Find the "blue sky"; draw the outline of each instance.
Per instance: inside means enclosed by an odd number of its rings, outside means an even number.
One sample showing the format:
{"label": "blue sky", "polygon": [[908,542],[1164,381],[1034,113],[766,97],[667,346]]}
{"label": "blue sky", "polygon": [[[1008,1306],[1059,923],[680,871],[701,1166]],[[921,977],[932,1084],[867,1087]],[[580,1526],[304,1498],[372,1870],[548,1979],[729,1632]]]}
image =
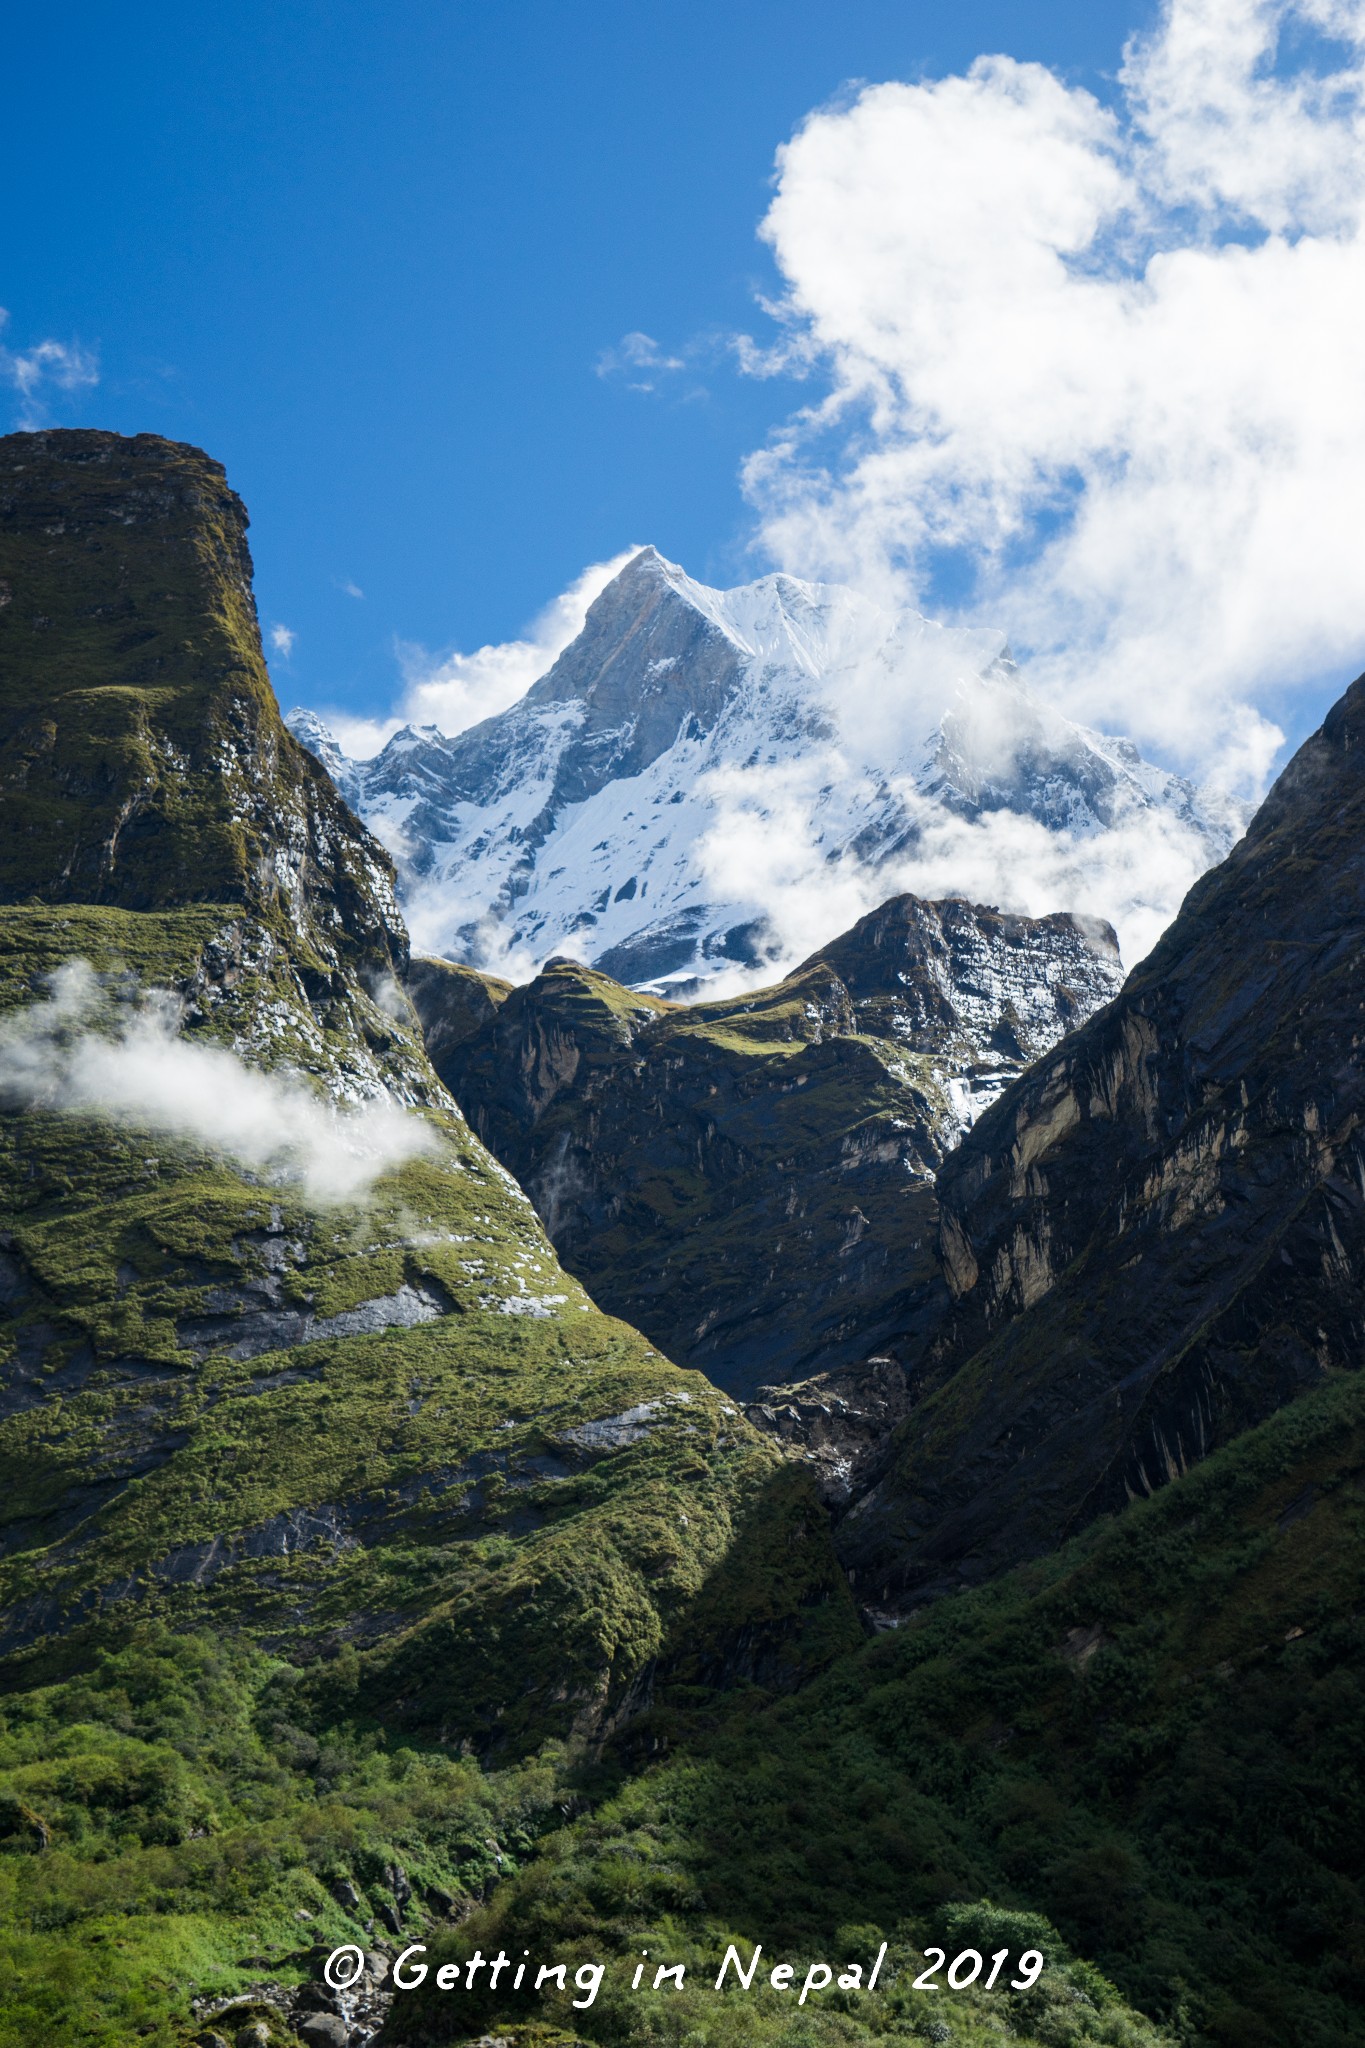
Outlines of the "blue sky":
{"label": "blue sky", "polygon": [[[288,664],[275,663],[283,698],[383,708],[396,692],[395,641],[468,647],[509,636],[587,564],[647,538],[706,579],[750,574],[753,519],[736,482],[740,464],[804,394],[788,379],[738,376],[723,338],[765,329],[754,295],[775,289],[774,261],[755,233],[772,193],[773,153],[804,117],[856,80],[937,78],[964,69],[983,50],[1036,59],[1109,99],[1125,35],[1151,10],[1097,0],[1011,5],[969,0],[715,0],[439,5],[413,0],[158,5],[16,9],[7,25],[7,114],[0,139],[7,204],[0,289],[15,357],[52,338],[98,356],[97,386],[37,391],[46,421],[158,432],[200,443],[222,459],[249,506],[262,616],[297,635]],[[650,394],[596,371],[601,356],[634,330],[687,353],[688,373]]]}

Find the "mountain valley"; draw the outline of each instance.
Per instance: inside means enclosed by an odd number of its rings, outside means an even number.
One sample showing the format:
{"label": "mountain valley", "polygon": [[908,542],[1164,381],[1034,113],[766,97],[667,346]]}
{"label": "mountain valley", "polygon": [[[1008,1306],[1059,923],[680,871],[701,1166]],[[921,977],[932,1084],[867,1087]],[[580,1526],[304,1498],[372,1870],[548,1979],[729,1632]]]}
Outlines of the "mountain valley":
{"label": "mountain valley", "polygon": [[[997,637],[955,635],[783,576],[717,594],[645,550],[598,599],[578,640],[512,710],[457,737],[403,733],[372,763],[348,763],[307,716],[282,721],[262,655],[242,505],[209,455],[153,436],[47,429],[0,437],[0,1304],[0,2048],[476,2048],[995,2048],[1345,2048],[1365,2041],[1365,1286],[1365,1162],[1359,1157],[1365,678],[1299,751],[1250,825],[1126,747],[1033,706]],[[966,822],[1006,814],[1077,845],[1154,816],[1207,868],[1157,948],[1125,976],[1112,926],[1059,902],[1046,916],[892,886],[929,804]],[[820,862],[889,886],[800,951],[704,853],[725,781],[773,770]],[[728,1943],[743,1956],[886,1964],[876,1987],[712,1989]],[[913,700],[881,780],[838,716],[875,671]],[[496,1950],[566,1965],[569,1982],[524,1992],[472,1967]],[[988,1958],[1037,1951],[1034,1983],[987,1985]],[[355,1988],[329,1987],[321,1965],[343,1943],[363,1959]],[[682,1972],[674,1989],[631,1988],[641,1950]],[[395,1989],[394,1959],[422,1943],[425,1986]],[[959,1990],[929,1961],[974,1952],[983,1966]]]}

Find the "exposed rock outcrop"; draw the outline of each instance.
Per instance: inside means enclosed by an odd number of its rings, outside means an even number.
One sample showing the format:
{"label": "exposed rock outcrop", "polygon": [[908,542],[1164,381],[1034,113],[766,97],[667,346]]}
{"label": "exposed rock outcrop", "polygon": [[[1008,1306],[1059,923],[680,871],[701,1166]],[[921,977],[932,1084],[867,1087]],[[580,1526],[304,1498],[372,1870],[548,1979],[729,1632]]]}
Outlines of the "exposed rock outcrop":
{"label": "exposed rock outcrop", "polygon": [[867,1599],[902,1607],[1046,1549],[1094,1516],[1150,1493],[1308,1387],[1362,1365],[1365,1338],[1365,679],[1355,682],[1285,771],[1231,856],[1192,890],[1176,922],[1112,1003],[1033,1066],[975,1126],[939,1172],[939,1263],[947,1292],[935,1327],[914,1336],[923,1397],[887,1451],[882,1476],[842,1523],[839,1546]]}
{"label": "exposed rock outcrop", "polygon": [[953,899],[933,904],[905,895],[870,913],[775,987],[726,1001],[679,1008],[567,959],[551,960],[533,983],[517,989],[445,962],[416,961],[407,984],[437,1068],[484,1141],[529,1191],[560,1255],[603,1306],[637,1324],[664,1349],[747,1399],[761,1385],[855,1365],[916,1322],[937,1285],[935,1172],[962,1132],[1026,1064],[1109,998],[1119,984],[1118,950],[1110,928],[1065,915],[1033,920]]}

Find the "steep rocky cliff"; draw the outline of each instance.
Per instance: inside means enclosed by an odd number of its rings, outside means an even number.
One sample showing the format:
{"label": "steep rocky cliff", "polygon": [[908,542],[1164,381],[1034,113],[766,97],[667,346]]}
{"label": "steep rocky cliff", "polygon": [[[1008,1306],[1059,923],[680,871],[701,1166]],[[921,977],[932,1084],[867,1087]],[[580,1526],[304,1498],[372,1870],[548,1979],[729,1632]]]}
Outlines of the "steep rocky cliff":
{"label": "steep rocky cliff", "polygon": [[[0,1274],[5,1314],[0,1382],[0,1651],[10,1686],[74,1668],[151,1618],[246,1634],[314,1667],[320,1698],[338,1652],[359,1653],[351,1691],[393,1721],[505,1746],[606,1723],[667,1658],[669,1633],[764,1500],[806,1516],[774,1451],[714,1389],[602,1315],[558,1265],[527,1200],[470,1134],[431,1068],[394,975],[407,956],[387,859],[280,721],[257,641],[241,506],[209,457],[154,438],[55,432],[0,440],[0,664],[5,742],[0,1061]],[[688,1655],[718,1672],[799,1669],[801,1600],[843,1595],[826,1546],[814,1545],[811,1580],[784,1620],[752,1611]]]}
{"label": "steep rocky cliff", "polygon": [[140,911],[204,901],[230,903],[276,922],[309,970],[387,970],[405,942],[394,904],[392,862],[350,815],[319,765],[283,731],[260,647],[243,508],[218,464],[200,451],[144,434],[130,439],[89,430],[0,437],[0,789],[6,827],[0,847],[0,901],[80,902]]}
{"label": "steep rocky cliff", "polygon": [[1113,932],[1064,915],[1034,921],[966,903],[899,897],[867,916],[777,986],[727,1001],[681,1007],[624,987],[574,961],[556,960],[522,989],[444,962],[416,961],[408,984],[435,1064],[481,1137],[530,1193],[560,1255],[602,1305],[634,1322],[665,1350],[746,1398],[761,1385],[860,1361],[916,1321],[935,1282],[935,1172],[964,1129],[1023,1067],[1107,999],[1119,984]]}
{"label": "steep rocky cliff", "polygon": [[1112,1003],[1037,1063],[976,1125],[939,1173],[939,1258],[950,1298],[939,1326],[907,1339],[926,1395],[898,1432],[884,1475],[841,1525],[840,1546],[866,1600],[893,1610],[1046,1549],[1092,1517],[1153,1492],[1306,1388],[1359,1367],[1365,1342],[1365,1068],[1365,679],[1361,679],[1294,758],[1228,860],[1194,887],[1173,927]]}

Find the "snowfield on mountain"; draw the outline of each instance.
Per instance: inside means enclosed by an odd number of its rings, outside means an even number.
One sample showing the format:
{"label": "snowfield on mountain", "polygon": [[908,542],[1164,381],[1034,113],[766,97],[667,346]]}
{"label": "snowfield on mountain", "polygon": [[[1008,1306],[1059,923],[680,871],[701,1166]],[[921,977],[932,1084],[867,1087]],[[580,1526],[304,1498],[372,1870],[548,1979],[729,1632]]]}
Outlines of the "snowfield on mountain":
{"label": "snowfield on mountain", "polygon": [[1130,960],[1148,948],[1198,874],[1225,855],[1245,821],[1234,802],[1145,761],[1131,742],[1082,728],[1031,697],[999,631],[938,626],[912,611],[885,611],[852,589],[775,574],[730,591],[708,589],[648,547],[635,556],[590,607],[582,632],[515,706],[451,738],[432,727],[402,729],[372,761],[348,760],[315,712],[295,710],[288,722],[396,859],[409,922],[419,949],[520,978],[562,951],[627,983],[674,995],[717,994],[769,980],[894,893],[963,894],[1035,916],[1066,909],[1113,921]]}

